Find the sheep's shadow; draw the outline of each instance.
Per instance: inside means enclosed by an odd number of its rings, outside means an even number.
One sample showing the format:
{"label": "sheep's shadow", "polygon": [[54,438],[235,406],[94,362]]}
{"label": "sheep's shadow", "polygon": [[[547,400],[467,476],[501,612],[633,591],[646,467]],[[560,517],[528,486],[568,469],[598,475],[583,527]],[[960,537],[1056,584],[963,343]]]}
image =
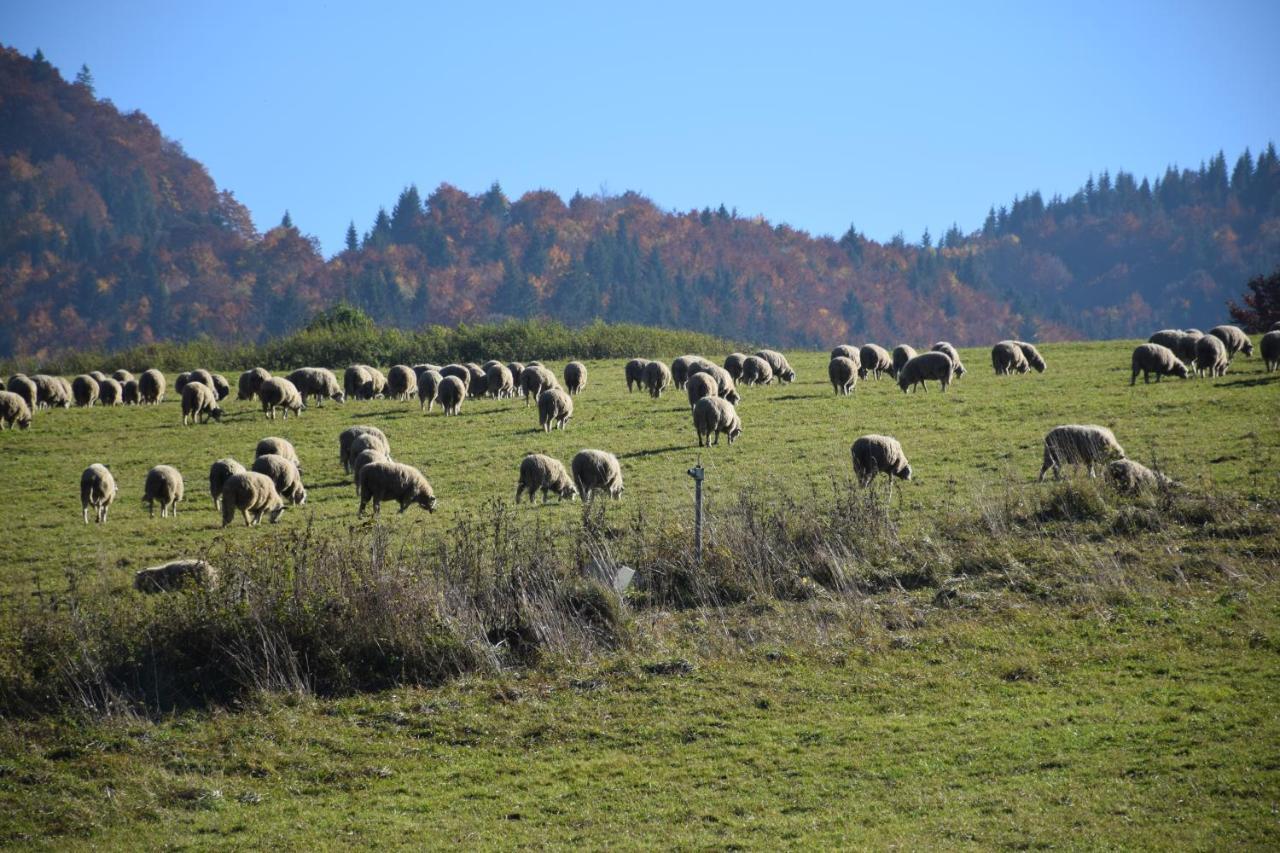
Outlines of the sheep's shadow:
{"label": "sheep's shadow", "polygon": [[677,445],[660,448],[653,448],[633,451],[629,453],[618,454],[619,459],[639,458],[666,453],[690,449],[690,445]]}
{"label": "sheep's shadow", "polygon": [[1254,378],[1242,378],[1234,380],[1215,383],[1215,387],[1232,388],[1245,388],[1271,384],[1280,381],[1280,375],[1267,376]]}

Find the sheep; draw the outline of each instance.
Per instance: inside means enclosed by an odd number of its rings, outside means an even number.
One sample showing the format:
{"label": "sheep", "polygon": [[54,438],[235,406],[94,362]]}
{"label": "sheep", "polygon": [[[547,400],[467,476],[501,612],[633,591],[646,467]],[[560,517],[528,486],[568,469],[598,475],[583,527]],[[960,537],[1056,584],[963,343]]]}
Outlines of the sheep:
{"label": "sheep", "polygon": [[381,398],[384,394],[387,382],[385,375],[378,368],[367,365],[363,365],[368,374],[368,384],[364,391],[365,399],[376,399]]}
{"label": "sheep", "polygon": [[419,377],[419,381],[422,374],[428,371],[434,371],[438,373],[442,368],[438,365],[427,363],[417,364],[412,366],[417,377]]}
{"label": "sheep", "polygon": [[939,380],[944,394],[953,377],[956,363],[947,353],[939,351],[930,351],[913,357],[898,371],[898,385],[905,394],[911,386],[918,386],[927,393],[926,380]]}
{"label": "sheep", "polygon": [[1251,357],[1254,349],[1251,338],[1238,327],[1229,325],[1221,325],[1211,328],[1208,334],[1218,338],[1225,346],[1229,358],[1233,358],[1236,353],[1241,352],[1247,357]]}
{"label": "sheep", "polygon": [[1189,335],[1198,340],[1199,338],[1204,336],[1204,334],[1201,330],[1194,328],[1189,328],[1182,331]]}
{"label": "sheep", "polygon": [[286,508],[283,498],[279,495],[271,478],[255,471],[245,471],[230,476],[224,484],[221,496],[221,515],[223,528],[230,525],[237,511],[241,513],[246,526],[258,526],[264,513],[269,514],[270,522],[276,524]]}
{"label": "sheep", "polygon": [[572,458],[570,468],[577,491],[584,501],[591,502],[596,491],[607,492],[611,499],[619,500],[624,490],[623,478],[620,463],[614,455],[601,450],[591,449],[583,449]]}
{"label": "sheep", "polygon": [[149,368],[138,377],[138,386],[140,401],[145,404],[157,404],[163,401],[166,388],[166,381],[163,373],[154,368]]}
{"label": "sheep", "polygon": [[343,383],[343,389],[346,398],[356,400],[365,399],[364,392],[372,387],[372,378],[367,368],[363,365],[354,364],[347,367],[344,372]]}
{"label": "sheep", "polygon": [[768,363],[774,377],[778,379],[780,383],[787,384],[793,382],[797,376],[785,357],[779,352],[768,349],[763,349],[756,353],[757,357],[762,359]]}
{"label": "sheep", "polygon": [[297,466],[300,474],[303,470],[297,453],[291,442],[284,438],[275,436],[269,436],[258,441],[255,448],[255,457],[271,454],[279,455],[290,461]]}
{"label": "sheep", "polygon": [[1196,343],[1200,336],[1192,335],[1180,330],[1167,329],[1158,331],[1149,337],[1148,342],[1164,346],[1174,352],[1178,359],[1187,364],[1194,363],[1196,352]]}
{"label": "sheep", "polygon": [[16,424],[19,429],[25,430],[30,427],[32,419],[31,409],[24,398],[18,394],[10,391],[0,391],[0,429],[11,429]]}
{"label": "sheep", "polygon": [[1156,374],[1156,381],[1160,382],[1164,375],[1171,375],[1185,379],[1189,375],[1186,367],[1169,348],[1157,344],[1148,343],[1140,345],[1133,350],[1131,361],[1131,387],[1135,384],[1139,373],[1143,374],[1144,384],[1149,383],[1151,374]]}
{"label": "sheep", "polygon": [[446,366],[440,369],[441,376],[446,378],[452,376],[458,379],[462,383],[465,397],[472,379],[470,371],[465,365],[453,363]]}
{"label": "sheep", "polygon": [[210,494],[216,509],[221,510],[223,490],[229,478],[236,474],[244,473],[246,468],[233,458],[227,457],[215,461],[210,467],[209,476]]}
{"label": "sheep", "polygon": [[109,377],[105,373],[99,370],[93,370],[88,373],[89,376],[97,382],[100,383]]}
{"label": "sheep", "polygon": [[1022,374],[1030,371],[1030,365],[1022,350],[1011,339],[996,343],[992,348],[991,355],[993,369],[997,375],[1009,375],[1016,372]]}
{"label": "sheep", "polygon": [[458,376],[444,376],[437,389],[437,398],[441,404],[445,415],[452,416],[460,414],[461,405],[466,396],[466,386]]}
{"label": "sheep", "polygon": [[765,359],[753,355],[747,357],[744,361],[741,379],[744,385],[767,385],[773,380],[773,372],[771,366]]}
{"label": "sheep", "polygon": [[216,394],[219,401],[225,399],[230,395],[231,387],[229,382],[226,377],[218,373],[212,373],[212,386]]}
{"label": "sheep", "polygon": [[167,517],[171,508],[174,519],[177,515],[177,504],[184,499],[184,483],[180,472],[174,467],[167,465],[157,465],[148,471],[144,483],[143,503],[147,504],[150,517],[154,517],[155,504],[159,503],[162,511],[160,516]]}
{"label": "sheep", "polygon": [[182,390],[190,380],[190,372],[180,372],[175,378],[174,388],[176,393],[180,395]]}
{"label": "sheep", "polygon": [[738,352],[733,352],[726,357],[722,365],[736,383],[741,377],[744,363],[746,358],[745,354]]}
{"label": "sheep", "polygon": [[737,391],[733,377],[723,368],[710,363],[700,363],[692,366],[686,380],[686,384],[694,375],[708,375],[716,382],[716,395],[736,405],[740,402],[741,398]]}
{"label": "sheep", "polygon": [[691,410],[702,398],[718,396],[718,386],[714,377],[707,373],[699,373],[687,378],[685,387]]}
{"label": "sheep", "polygon": [[262,383],[259,389],[259,394],[264,414],[270,419],[275,420],[277,408],[281,410],[283,416],[286,420],[291,411],[297,416],[306,408],[301,396],[296,387],[289,380],[282,377],[273,377]]}
{"label": "sheep", "polygon": [[850,345],[845,344],[836,346],[831,350],[830,359],[842,358],[846,358],[856,363],[860,362],[860,348]]}
{"label": "sheep", "polygon": [[208,386],[202,383],[193,381],[188,383],[182,390],[182,422],[184,426],[188,425],[190,418],[190,423],[206,423],[211,418],[216,421],[221,421],[223,413],[217,402],[215,392]]}
{"label": "sheep", "polygon": [[61,378],[42,374],[34,374],[30,378],[37,388],[37,406],[43,408],[50,408],[57,407],[66,408],[71,405],[72,397],[68,387]]}
{"label": "sheep", "polygon": [[217,389],[215,381],[211,372],[202,368],[198,368],[187,373],[187,382],[199,382],[204,384],[216,393]]}
{"label": "sheep", "polygon": [[286,378],[296,388],[304,404],[309,398],[314,397],[317,407],[323,406],[323,400],[330,399],[340,405],[344,404],[347,396],[334,373],[327,368],[305,367],[294,370]]}
{"label": "sheep", "polygon": [[576,395],[587,388],[588,375],[586,366],[578,361],[571,361],[564,367],[564,380],[565,390],[571,395]]}
{"label": "sheep", "polygon": [[365,466],[360,473],[360,505],[357,516],[363,516],[367,504],[372,500],[374,517],[379,516],[382,501],[394,501],[399,503],[401,515],[413,504],[421,506],[430,513],[434,513],[438,501],[429,482],[419,470],[411,466],[393,462],[376,462]]}
{"label": "sheep", "polygon": [[554,374],[542,365],[530,363],[521,374],[520,385],[527,406],[531,399],[536,400],[543,391],[549,388],[557,388],[559,385]]}
{"label": "sheep", "polygon": [[1213,335],[1205,335],[1196,341],[1196,354],[1195,367],[1197,375],[1207,374],[1212,377],[1224,376],[1229,366],[1230,360],[1226,347],[1218,337]]}
{"label": "sheep", "polygon": [[479,398],[487,395],[487,373],[481,366],[473,362],[467,362],[462,365],[468,371],[469,381],[467,385],[468,397],[473,398]]}
{"label": "sheep", "polygon": [[651,398],[658,399],[662,393],[672,382],[672,375],[666,364],[660,361],[649,361],[644,368],[644,381]]}
{"label": "sheep", "polygon": [[39,395],[36,383],[29,377],[23,374],[15,374],[9,378],[6,387],[7,391],[16,394],[24,400],[31,413],[37,410],[39,402]]}
{"label": "sheep", "polygon": [[1265,370],[1269,373],[1280,368],[1280,330],[1272,330],[1263,335],[1260,344],[1261,354],[1264,361]]}
{"label": "sheep", "polygon": [[931,351],[942,352],[950,357],[954,365],[954,376],[957,378],[962,377],[967,372],[956,349],[949,343],[945,341],[939,341],[933,346]]}
{"label": "sheep", "polygon": [[377,462],[393,461],[385,451],[376,447],[364,447],[354,456],[352,464],[353,480],[356,494],[359,498],[360,490],[360,473],[367,465]]}
{"label": "sheep", "polygon": [[1276,321],[1269,327],[1268,331],[1280,331],[1280,321]]}
{"label": "sheep", "polygon": [[391,367],[387,374],[387,395],[402,401],[409,400],[417,396],[417,377],[414,371],[408,365],[398,364]]}
{"label": "sheep", "polygon": [[513,398],[520,390],[520,382],[522,373],[527,365],[517,361],[511,361],[506,366],[511,375],[514,387],[513,393],[511,395]]}
{"label": "sheep", "polygon": [[1118,491],[1130,494],[1161,488],[1176,488],[1177,483],[1161,473],[1153,470],[1133,460],[1122,458],[1110,462],[1105,470],[1106,480]]}
{"label": "sheep", "polygon": [[116,498],[118,491],[113,475],[104,464],[94,463],[87,467],[82,473],[80,488],[83,522],[89,524],[89,509],[94,507],[96,523],[102,524],[107,521],[109,507]]}
{"label": "sheep", "polygon": [[693,419],[699,446],[709,446],[714,442],[717,446],[719,438],[722,433],[728,437],[728,445],[732,445],[742,432],[742,423],[734,407],[729,401],[716,397],[706,397],[697,402],[693,410]]}
{"label": "sheep", "polygon": [[859,352],[859,360],[862,370],[861,376],[871,374],[872,378],[878,380],[882,372],[888,374],[892,367],[892,358],[890,353],[882,347],[871,342],[862,346]]}
{"label": "sheep", "polygon": [[486,386],[488,395],[493,398],[498,399],[513,397],[515,393],[515,387],[514,378],[510,370],[504,365],[500,363],[495,363],[486,369]]}
{"label": "sheep", "polygon": [[519,476],[515,497],[515,504],[519,503],[523,492],[527,491],[529,502],[532,503],[536,492],[541,491],[544,504],[548,502],[550,494],[554,493],[558,495],[560,501],[568,500],[572,501],[577,495],[577,490],[568,472],[559,460],[543,454],[532,453],[525,456],[520,463]]}
{"label": "sheep", "polygon": [[1047,364],[1037,347],[1030,343],[1021,341],[1014,341],[1015,345],[1021,349],[1023,354],[1033,369],[1038,373],[1043,373],[1047,368]]}
{"label": "sheep", "polygon": [[851,446],[851,456],[853,471],[861,487],[866,488],[870,486],[877,475],[882,473],[888,475],[888,489],[891,496],[894,477],[907,481],[911,481],[913,472],[899,441],[891,436],[875,434],[867,434],[856,439]]}
{"label": "sheep", "polygon": [[134,576],[134,589],[140,592],[151,593],[177,591],[190,586],[206,589],[215,589],[219,582],[219,573],[217,569],[204,560],[192,559],[180,559],[156,566],[145,568],[136,572]]}
{"label": "sheep", "polygon": [[250,470],[271,477],[279,495],[298,507],[306,504],[306,491],[297,465],[291,460],[279,454],[269,453],[255,457]]}
{"label": "sheep", "polygon": [[439,386],[443,379],[442,375],[437,370],[431,369],[419,374],[418,379],[417,391],[420,404],[420,411],[428,412],[432,410],[437,399]]}
{"label": "sheep", "polygon": [[115,406],[122,404],[122,396],[123,390],[120,382],[111,377],[105,377],[99,384],[99,402],[104,406]]}
{"label": "sheep", "polygon": [[[383,435],[371,433],[362,433],[355,436],[349,446],[349,457],[353,474],[358,473],[356,468],[355,461],[365,450],[374,450],[379,452],[391,459],[389,443]],[[358,477],[354,477],[354,482],[358,483]]]}
{"label": "sheep", "polygon": [[99,394],[99,383],[91,375],[83,374],[76,377],[72,383],[72,392],[76,407],[90,407],[97,401]]}
{"label": "sheep", "polygon": [[909,345],[903,344],[898,344],[891,353],[892,365],[890,375],[896,380],[899,375],[901,370],[910,359],[915,357],[918,353],[914,348]]}
{"label": "sheep", "polygon": [[1053,468],[1055,480],[1060,478],[1061,465],[1086,465],[1090,477],[1095,477],[1095,466],[1107,463],[1114,459],[1127,456],[1109,428],[1095,425],[1060,425],[1050,430],[1044,437],[1043,463],[1037,482],[1042,482],[1047,471]]}
{"label": "sheep", "polygon": [[833,391],[838,395],[847,395],[856,388],[859,369],[857,364],[849,358],[844,356],[838,356],[830,360],[828,370],[829,379],[833,387]]}
{"label": "sheep", "polygon": [[705,358],[695,355],[684,355],[673,360],[670,370],[674,384],[677,389],[683,389],[691,368],[697,365],[710,363]]}
{"label": "sheep", "polygon": [[140,405],[141,401],[138,379],[131,379],[123,383],[121,390],[121,402],[125,405]]}
{"label": "sheep", "polygon": [[564,391],[558,388],[550,388],[540,393],[537,403],[541,428],[546,432],[550,432],[553,427],[563,430],[568,419],[572,417],[573,411],[573,405],[572,398]]}
{"label": "sheep", "polygon": [[351,454],[351,449],[357,438],[362,435],[374,435],[381,441],[382,445],[389,449],[389,443],[387,437],[379,428],[368,425],[355,425],[344,430],[339,436],[339,461],[346,473],[351,473],[351,463],[355,454]]}
{"label": "sheep", "polygon": [[121,368],[114,371],[110,376],[122,385],[131,380],[135,379],[134,375],[126,369]]}

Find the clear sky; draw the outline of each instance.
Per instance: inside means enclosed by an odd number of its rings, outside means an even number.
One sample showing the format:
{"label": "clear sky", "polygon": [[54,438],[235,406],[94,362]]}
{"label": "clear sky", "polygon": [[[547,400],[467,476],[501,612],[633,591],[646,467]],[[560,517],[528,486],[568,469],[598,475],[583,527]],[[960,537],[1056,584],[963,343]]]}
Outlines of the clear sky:
{"label": "clear sky", "polygon": [[275,225],[287,207],[297,225],[336,252],[351,218],[362,233],[411,181],[426,194],[442,181],[476,193],[498,180],[511,198],[545,187],[563,194],[639,191],[667,210],[726,205],[818,234],[841,234],[852,222],[874,239],[979,226],[988,207],[1032,189],[1068,193],[1104,167],[1154,176],[1170,163],[1194,167],[1222,148],[1232,163],[1242,149],[1280,140],[1280,2],[747,3],[478,3],[64,2],[60,0],[0,0],[0,41],[30,55],[38,46],[69,80],[83,62],[92,69],[98,92],[124,110],[140,108],[250,208],[259,227]]}

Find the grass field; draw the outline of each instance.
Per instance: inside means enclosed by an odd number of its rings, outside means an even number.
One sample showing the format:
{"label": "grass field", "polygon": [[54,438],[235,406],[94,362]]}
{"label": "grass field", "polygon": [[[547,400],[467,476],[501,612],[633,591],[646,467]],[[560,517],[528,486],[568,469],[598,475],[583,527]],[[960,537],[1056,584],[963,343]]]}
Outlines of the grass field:
{"label": "grass field", "polygon": [[[877,431],[900,438],[917,476],[895,488],[889,516],[903,561],[935,560],[924,580],[865,585],[795,601],[753,594],[740,604],[671,610],[634,603],[616,647],[458,678],[437,688],[412,687],[334,698],[267,693],[230,705],[155,716],[20,715],[0,721],[0,842],[117,847],[302,845],[681,847],[875,846],[948,847],[1276,847],[1280,835],[1280,595],[1280,374],[1265,375],[1258,359],[1238,359],[1225,379],[1128,385],[1129,342],[1046,345],[1046,374],[995,378],[985,351],[963,351],[970,372],[947,393],[903,394],[888,380],[862,382],[849,399],[831,394],[824,353],[789,353],[799,383],[743,390],[741,440],[698,451],[684,394],[627,395],[620,362],[588,364],[592,378],[565,433],[542,434],[521,401],[468,401],[458,419],[383,400],[311,409],[296,420],[268,422],[248,404],[229,401],[224,423],[182,429],[179,407],[42,412],[30,432],[0,434],[0,478],[7,533],[0,541],[0,588],[9,614],[69,585],[128,611],[139,605],[128,585],[133,568],[177,556],[242,554],[246,542],[265,552],[309,526],[342,537],[357,521],[355,492],[337,462],[336,433],[354,422],[380,425],[398,459],[423,467],[441,500],[439,513],[383,514],[382,529],[403,553],[512,498],[519,457],[536,449],[566,460],[584,446],[614,451],[623,462],[627,493],[608,513],[669,529],[691,513],[692,485],[684,470],[700,458],[707,469],[710,525],[727,524],[743,491],[817,515],[850,474],[849,443]],[[1075,514],[1034,512],[1057,493],[1034,485],[1044,431],[1069,421],[1109,425],[1130,455],[1172,474],[1197,503],[1164,525],[1127,512],[1124,497]],[[273,527],[220,529],[207,492],[208,463],[227,454],[249,463],[256,440],[271,434],[290,438],[305,465],[309,502]],[[186,474],[188,500],[177,519],[148,519],[139,502],[144,471],[163,461]],[[105,527],[80,523],[78,474],[93,461],[109,463],[123,491]],[[521,506],[516,517],[579,525],[579,505]],[[11,630],[0,647],[0,677],[19,649]]]}

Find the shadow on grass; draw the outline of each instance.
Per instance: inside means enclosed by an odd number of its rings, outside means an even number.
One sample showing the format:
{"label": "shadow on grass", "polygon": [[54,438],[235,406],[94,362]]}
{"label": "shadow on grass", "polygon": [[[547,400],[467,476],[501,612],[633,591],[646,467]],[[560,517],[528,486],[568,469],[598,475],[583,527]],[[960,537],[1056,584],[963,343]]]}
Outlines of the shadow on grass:
{"label": "shadow on grass", "polygon": [[692,447],[696,447],[696,443],[691,445],[675,445],[666,447],[645,449],[617,455],[619,459],[640,458],[671,452],[684,450],[688,450]]}
{"label": "shadow on grass", "polygon": [[1244,378],[1228,381],[1217,382],[1214,387],[1231,388],[1243,388],[1273,384],[1280,380],[1280,374],[1272,374],[1274,375],[1254,378]]}

